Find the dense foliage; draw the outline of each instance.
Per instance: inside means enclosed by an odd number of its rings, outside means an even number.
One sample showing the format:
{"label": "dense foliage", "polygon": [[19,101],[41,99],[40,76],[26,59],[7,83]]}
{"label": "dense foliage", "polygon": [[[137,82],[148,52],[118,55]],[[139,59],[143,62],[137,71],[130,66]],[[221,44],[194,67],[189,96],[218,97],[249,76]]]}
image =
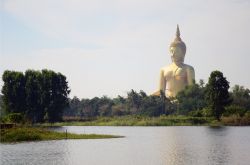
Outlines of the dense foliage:
{"label": "dense foliage", "polygon": [[191,112],[194,114],[194,111],[198,111],[201,110],[207,106],[207,104],[205,98],[205,88],[202,80],[201,79],[200,84],[195,84],[191,86],[187,86],[183,91],[179,92],[176,98],[178,101],[178,114],[187,115]]}
{"label": "dense foliage", "polygon": [[75,97],[69,100],[69,108],[65,109],[64,114],[66,116],[70,116],[75,117],[79,116],[83,119],[99,116],[110,116],[133,115],[157,116],[159,116],[162,114],[168,114],[174,112],[174,104],[167,98],[163,95],[159,96],[149,96],[143,91],[137,92],[133,90],[127,93],[127,97],[118,96],[118,97],[112,99],[105,96],[100,98],[96,97],[91,99],[84,99],[80,100],[79,98]]}
{"label": "dense foliage", "polygon": [[223,75],[223,73],[219,71],[213,71],[210,75],[208,83],[206,86],[206,99],[208,103],[209,106],[211,107],[213,115],[215,116],[218,121],[226,108],[223,108],[231,103],[231,101],[228,89],[229,89],[229,83]]}
{"label": "dense foliage", "polygon": [[6,70],[3,74],[2,78],[4,83],[2,89],[2,111],[12,114],[13,113],[23,115],[25,118],[33,123],[38,122],[43,122],[46,118],[49,122],[53,122],[61,120],[62,116],[63,110],[68,104],[68,98],[69,90],[67,81],[65,76],[60,73],[56,73],[53,71],[47,70],[37,71],[31,70],[27,70],[24,75],[22,72],[10,71]]}

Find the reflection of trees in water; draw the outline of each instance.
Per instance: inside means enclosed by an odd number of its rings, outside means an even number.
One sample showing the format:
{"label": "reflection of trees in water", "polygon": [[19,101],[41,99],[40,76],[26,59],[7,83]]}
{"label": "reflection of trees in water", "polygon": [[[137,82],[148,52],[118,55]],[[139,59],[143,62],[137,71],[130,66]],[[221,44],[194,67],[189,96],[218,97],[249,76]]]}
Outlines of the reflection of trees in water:
{"label": "reflection of trees in water", "polygon": [[231,153],[228,147],[227,132],[227,128],[214,129],[205,127],[195,127],[169,127],[166,132],[163,132],[163,137],[159,142],[161,152],[161,157],[165,160],[166,164],[171,165],[183,165],[204,164],[202,165],[211,164],[226,164],[230,161]]}
{"label": "reflection of trees in water", "polygon": [[212,164],[220,164],[220,165],[225,164],[229,164],[232,154],[229,148],[229,145],[231,145],[227,135],[228,135],[228,128],[224,127],[206,127],[207,143],[207,161],[210,165],[212,161],[213,162]]}
{"label": "reflection of trees in water", "polygon": [[201,146],[203,146],[202,141],[199,140],[202,139],[202,135],[200,135],[201,129],[201,127],[169,127],[167,132],[166,133],[166,137],[161,141],[162,145],[162,156],[166,163],[167,164],[173,165],[204,164],[202,160],[202,155],[203,151],[201,151]]}

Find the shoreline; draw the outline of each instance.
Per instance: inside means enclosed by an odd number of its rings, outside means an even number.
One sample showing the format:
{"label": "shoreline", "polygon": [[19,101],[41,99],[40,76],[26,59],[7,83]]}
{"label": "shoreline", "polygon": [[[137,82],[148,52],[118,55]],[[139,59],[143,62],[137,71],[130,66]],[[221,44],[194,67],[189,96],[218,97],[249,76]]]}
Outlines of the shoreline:
{"label": "shoreline", "polygon": [[80,139],[98,139],[117,138],[121,138],[125,136],[112,135],[100,134],[78,134],[66,132],[58,132],[45,129],[47,128],[41,127],[13,127],[15,128],[1,129],[0,143],[14,143],[21,142],[38,141],[57,140],[61,140]]}
{"label": "shoreline", "polygon": [[216,120],[212,117],[202,117],[180,116],[163,116],[157,117],[137,116],[119,116],[114,117],[98,117],[89,121],[75,121],[73,120],[54,123],[53,124],[49,123],[45,123],[37,124],[39,126],[49,127],[50,126],[250,126],[250,119],[248,118],[236,117],[223,117],[220,122]]}

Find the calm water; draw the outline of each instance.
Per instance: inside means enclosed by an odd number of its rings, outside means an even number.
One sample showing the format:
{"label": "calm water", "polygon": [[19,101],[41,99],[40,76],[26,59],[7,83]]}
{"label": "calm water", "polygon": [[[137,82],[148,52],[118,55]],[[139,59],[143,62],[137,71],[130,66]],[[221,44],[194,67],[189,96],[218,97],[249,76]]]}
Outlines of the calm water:
{"label": "calm water", "polygon": [[6,165],[13,164],[21,164],[25,165],[29,164],[64,165],[121,165],[218,165],[250,165],[250,127],[227,127],[217,128],[188,126],[186,127],[101,127],[69,126],[65,127],[52,128],[58,131],[66,131],[76,133],[90,133],[107,134],[122,135],[126,136],[125,138],[113,139],[79,140],[66,140],[52,141],[32,142],[13,144],[0,144],[0,149],[1,155],[0,164]]}

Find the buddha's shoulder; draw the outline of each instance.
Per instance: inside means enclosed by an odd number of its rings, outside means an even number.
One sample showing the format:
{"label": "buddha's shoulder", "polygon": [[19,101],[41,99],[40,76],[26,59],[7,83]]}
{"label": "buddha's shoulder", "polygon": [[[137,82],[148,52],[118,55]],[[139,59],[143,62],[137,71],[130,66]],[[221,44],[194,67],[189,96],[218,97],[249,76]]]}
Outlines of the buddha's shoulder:
{"label": "buddha's shoulder", "polygon": [[194,69],[191,65],[185,64],[184,63],[184,67],[185,69],[194,71]]}
{"label": "buddha's shoulder", "polygon": [[161,70],[161,72],[168,72],[174,69],[173,68],[173,67],[171,63],[170,65],[162,67]]}

